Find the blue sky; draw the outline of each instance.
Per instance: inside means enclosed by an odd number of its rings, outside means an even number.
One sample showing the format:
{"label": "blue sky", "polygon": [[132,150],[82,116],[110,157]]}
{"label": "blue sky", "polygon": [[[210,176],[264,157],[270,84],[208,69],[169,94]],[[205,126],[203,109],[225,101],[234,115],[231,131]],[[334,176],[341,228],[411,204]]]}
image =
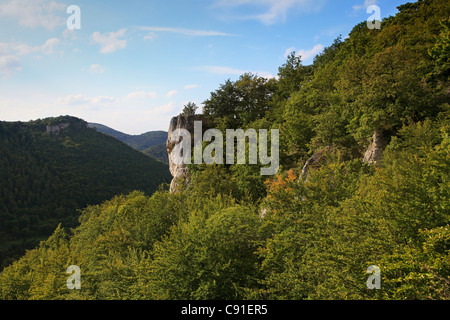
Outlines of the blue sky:
{"label": "blue sky", "polygon": [[[252,72],[265,77],[275,77],[289,52],[295,51],[303,56],[304,65],[312,63],[314,56],[341,34],[345,38],[356,24],[368,20],[367,6],[379,5],[382,18],[396,14],[397,6],[408,1],[388,0],[147,0],[116,0],[0,0],[0,121],[25,121],[53,116],[70,115],[82,118],[90,122],[98,122],[130,134],[139,134],[147,131],[168,129],[170,118],[178,114],[186,103],[192,101],[199,105],[227,79],[235,80],[244,72]],[[71,4],[80,7],[81,29],[68,30],[66,22],[70,15],[66,10]]]}

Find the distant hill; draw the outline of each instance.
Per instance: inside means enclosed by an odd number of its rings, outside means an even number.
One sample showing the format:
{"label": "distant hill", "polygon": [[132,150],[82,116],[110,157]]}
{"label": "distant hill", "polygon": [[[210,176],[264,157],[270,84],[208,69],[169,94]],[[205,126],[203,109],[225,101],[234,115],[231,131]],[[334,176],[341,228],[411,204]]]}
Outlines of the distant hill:
{"label": "distant hill", "polygon": [[[450,300],[450,83],[448,77],[450,73],[450,0],[421,0],[399,6],[397,16],[383,19],[380,29],[369,29],[365,21],[357,25],[345,40],[339,38],[314,59],[313,66],[304,66],[294,51],[280,68],[276,79],[257,78],[247,74],[234,82],[227,80],[204,102],[203,117],[211,128],[261,128],[280,130],[279,143],[265,142],[279,147],[279,173],[273,176],[260,175],[260,165],[242,164],[191,165],[189,178],[177,181],[181,191],[188,181],[190,187],[179,193],[157,192],[150,198],[134,192],[82,210],[79,227],[71,234],[61,227],[37,248],[0,273],[0,300],[255,300],[259,301],[348,300],[384,300],[403,301]],[[15,158],[7,157],[0,169],[14,167],[17,176],[8,188],[21,195],[23,186],[31,185],[36,193],[51,182],[43,174],[66,163],[45,165],[64,148],[75,148],[79,140],[62,138],[59,147],[35,167],[20,165],[29,161],[30,147],[24,134],[14,133]],[[81,290],[67,290],[67,267],[73,263],[81,268]],[[44,125],[31,136],[47,145],[61,136],[48,136]],[[108,162],[83,156],[82,160],[97,163],[96,169],[103,171],[109,168]],[[21,215],[17,224],[39,225],[37,218]],[[21,201],[34,202],[32,195],[12,202],[19,206]],[[75,192],[86,187],[82,185],[69,188]],[[19,228],[9,222],[7,228]],[[270,315],[279,315],[272,307]]]}
{"label": "distant hill", "polygon": [[113,129],[104,125],[96,123],[88,123],[88,127],[97,129],[100,132],[105,133],[118,139],[119,140],[123,141],[131,138],[132,136]]}
{"label": "distant hill", "polygon": [[107,134],[127,144],[133,148],[143,152],[148,155],[158,160],[163,162],[168,163],[168,158],[165,144],[167,139],[168,133],[164,131],[152,131],[148,132],[138,135],[130,135],[116,130],[104,125],[96,123],[89,123],[88,126],[96,129],[100,132]]}
{"label": "distant hill", "polygon": [[116,139],[89,128],[87,122],[73,117],[65,116],[28,122],[0,122],[0,269],[14,258],[22,255],[25,249],[33,248],[39,241],[48,237],[60,223],[68,228],[75,227],[78,223],[78,210],[92,204],[98,204],[116,195],[128,193],[134,190],[139,190],[151,195],[161,184],[170,182],[171,176],[167,165],[149,157]]}
{"label": "distant hill", "polygon": [[151,146],[143,151],[145,155],[146,154],[156,159],[165,163],[169,163],[168,153],[166,147],[166,143],[162,144]]}

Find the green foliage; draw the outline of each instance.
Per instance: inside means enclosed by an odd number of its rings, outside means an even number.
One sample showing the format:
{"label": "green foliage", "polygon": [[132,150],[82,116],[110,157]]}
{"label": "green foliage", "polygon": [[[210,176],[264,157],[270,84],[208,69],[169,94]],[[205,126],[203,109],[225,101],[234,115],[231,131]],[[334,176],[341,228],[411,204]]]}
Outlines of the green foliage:
{"label": "green foliage", "polygon": [[153,146],[158,146],[166,143],[167,139],[168,133],[164,131],[152,131],[148,132],[138,135],[132,135],[126,134],[103,125],[95,123],[89,123],[88,126],[113,137],[127,144],[133,148],[138,150],[143,151]]}
{"label": "green foliage", "polygon": [[441,81],[448,84],[450,73],[450,19],[439,21],[443,29],[439,36],[438,35],[437,40],[434,46],[428,50],[430,58],[433,62],[433,71],[431,72],[430,79],[432,81],[440,80]]}
{"label": "green foliage", "polygon": [[198,108],[198,107],[195,103],[191,102],[188,102],[184,107],[181,114],[182,115],[185,117],[195,115],[196,111]]}
{"label": "green foliage", "polygon": [[292,93],[299,91],[312,74],[312,68],[309,66],[303,66],[301,62],[301,56],[297,56],[295,52],[291,52],[287,58],[285,63],[279,68],[278,73],[279,79],[277,85],[277,89],[276,93],[278,98],[285,100],[289,98]]}
{"label": "green foliage", "polygon": [[169,163],[166,148],[166,144],[168,133],[164,131],[154,131],[148,132],[138,135],[131,135],[120,132],[106,126],[100,124],[94,123],[89,123],[88,126],[113,137],[127,144],[133,148],[143,152],[145,154],[155,159],[168,164]]}
{"label": "green foliage", "polygon": [[199,196],[210,199],[209,198],[217,196],[219,194],[237,197],[237,193],[236,186],[233,180],[230,179],[230,175],[225,167],[214,164],[212,165],[205,165],[203,169],[193,173],[191,179],[192,182],[190,186],[187,191],[188,196]]}
{"label": "green foliage", "polygon": [[165,143],[157,145],[153,146],[152,146],[144,150],[143,153],[155,159],[165,163],[169,165],[168,151],[167,153],[166,143]]}
{"label": "green foliage", "polygon": [[42,299],[46,300],[55,299],[61,299],[67,290],[64,273],[69,265],[69,257],[68,234],[59,226],[54,232],[46,241],[41,242],[39,248],[27,252],[23,258],[15,262],[0,274],[0,281],[1,285],[0,294],[0,299],[15,300],[35,300]]}
{"label": "green foliage", "polygon": [[[31,203],[44,197],[54,200],[65,180],[72,195],[77,195],[82,185],[76,177],[107,177],[105,166],[95,154],[103,149],[98,146],[88,154],[102,166],[84,168],[74,158],[90,161],[83,151],[89,144],[90,131],[64,132],[57,136],[44,135],[45,125],[61,123],[53,119],[34,123],[40,130],[23,129],[23,124],[0,125],[2,156],[0,175],[7,183],[4,202],[0,201],[4,230],[34,236],[32,225],[55,233],[0,273],[0,299],[389,299],[449,299],[450,257],[450,155],[447,59],[449,1],[442,0],[422,0],[400,6],[398,15],[383,20],[381,30],[369,30],[365,23],[357,24],[345,41],[339,38],[308,66],[302,66],[300,57],[292,53],[280,68],[278,78],[269,80],[249,74],[242,75],[237,82],[227,81],[205,101],[204,116],[210,127],[221,129],[280,129],[280,172],[273,177],[260,176],[258,165],[189,165],[188,189],[174,194],[161,190],[149,196],[142,192],[133,192],[84,209],[80,216],[80,225],[68,233],[65,228],[43,223],[47,215],[38,215]],[[375,129],[391,135],[381,163],[372,167],[361,160]],[[80,265],[82,272],[82,289],[72,291],[65,287],[67,265]],[[382,279],[380,290],[368,290],[366,269],[372,265],[380,266]],[[47,188],[46,177],[55,177],[62,162],[73,170],[82,168],[81,173],[64,175],[54,183],[58,188]],[[309,167],[307,176],[301,174],[305,161],[319,150],[323,150],[321,160]],[[43,160],[46,153],[65,155],[64,161]],[[28,205],[18,216],[7,210],[4,203],[13,208]],[[48,148],[35,157],[33,140]],[[61,200],[63,204],[78,208],[66,194]],[[66,215],[61,204],[48,211]],[[134,172],[126,174],[127,180],[139,181]],[[32,191],[26,199],[22,197],[27,185]],[[115,149],[113,159],[121,159],[120,151]],[[103,186],[114,186],[114,182],[102,180]]]}
{"label": "green foliage", "polygon": [[441,299],[450,300],[449,282],[450,276],[450,257],[449,253],[450,243],[450,228],[448,224],[446,226],[421,230],[419,235],[421,239],[420,244],[416,246],[408,245],[394,254],[383,258],[384,287],[388,293],[384,295],[384,298],[391,299],[411,299],[418,300]]}
{"label": "green foliage", "polygon": [[[387,151],[383,167],[375,169],[358,160],[344,161],[337,156],[328,155],[320,168],[311,171],[308,178],[298,176],[293,169],[266,181],[267,196],[259,207],[250,201],[238,205],[231,196],[236,184],[223,185],[231,175],[220,166],[208,166],[191,181],[192,188],[176,194],[160,191],[149,197],[138,191],[83,210],[79,225],[70,237],[60,228],[37,249],[29,251],[23,258],[4,270],[0,276],[0,296],[5,299],[426,299],[448,299],[450,194],[448,123],[442,118],[433,122],[415,123],[403,128],[395,142]],[[82,268],[82,289],[71,291],[64,287],[65,269],[72,263]],[[381,266],[382,290],[366,289],[366,268],[373,264]],[[428,141],[417,139],[424,131],[431,131]],[[231,195],[220,193],[228,187]]]}
{"label": "green foliage", "polygon": [[259,223],[258,215],[252,209],[238,206],[233,206],[213,213],[209,215],[202,212],[190,216],[188,222],[179,225],[173,229],[171,235],[156,245],[154,259],[150,266],[150,289],[155,299],[242,299],[245,287],[256,285],[258,269],[258,260],[254,253],[256,249],[257,231]]}
{"label": "green foliage", "polygon": [[203,111],[205,115],[213,119],[222,119],[226,124],[226,128],[244,128],[253,121],[263,117],[269,108],[269,102],[275,89],[275,85],[274,80],[268,80],[261,77],[248,73],[243,75],[235,82],[228,80],[223,84],[215,92],[211,92],[211,97],[205,101]]}
{"label": "green foliage", "polygon": [[[24,249],[30,249],[36,246],[39,241],[49,236],[60,222],[66,229],[76,226],[78,222],[78,210],[92,204],[98,204],[118,194],[141,190],[149,194],[153,193],[159,185],[171,181],[168,166],[147,157],[113,138],[87,128],[85,123],[79,119],[68,117],[59,117],[24,123],[0,122],[0,245],[0,262],[3,267],[24,253]],[[69,127],[56,134],[46,134],[46,125],[57,125],[63,123],[70,123]]]}
{"label": "green foliage", "polygon": [[[261,282],[265,288],[254,292],[255,297],[277,299],[448,299],[449,256],[448,237],[448,225],[450,220],[448,177],[449,164],[448,131],[440,137],[438,143],[425,147],[423,142],[417,141],[413,134],[403,135],[405,150],[399,147],[386,155],[385,167],[373,173],[370,168],[357,162],[337,162],[333,160],[312,172],[308,180],[298,179],[291,173],[270,183],[267,200],[263,205],[266,210],[263,231],[268,236],[260,251],[263,260],[262,269],[266,276]],[[365,286],[365,269],[372,264],[380,265],[383,278],[382,290],[369,291]],[[405,128],[402,132],[421,131],[423,126],[438,127],[437,123],[412,125],[417,128]]]}

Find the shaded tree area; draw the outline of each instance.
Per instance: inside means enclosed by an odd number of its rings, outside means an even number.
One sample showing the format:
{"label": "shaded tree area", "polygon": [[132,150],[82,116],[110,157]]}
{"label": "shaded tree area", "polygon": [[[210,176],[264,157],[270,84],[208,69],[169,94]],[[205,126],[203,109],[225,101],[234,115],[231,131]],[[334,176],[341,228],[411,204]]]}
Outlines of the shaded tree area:
{"label": "shaded tree area", "polygon": [[[60,222],[64,228],[72,228],[78,224],[78,210],[92,204],[97,204],[117,194],[141,190],[151,195],[161,183],[169,183],[171,177],[167,166],[155,161],[132,149],[123,143],[86,127],[86,123],[79,119],[68,117],[62,117],[22,123],[0,122],[0,232],[1,252],[0,256],[3,266],[9,263],[13,257],[18,257],[23,254],[25,249],[30,249],[49,236]],[[47,134],[46,127],[62,123],[70,123],[69,127],[61,130],[58,134]]]}

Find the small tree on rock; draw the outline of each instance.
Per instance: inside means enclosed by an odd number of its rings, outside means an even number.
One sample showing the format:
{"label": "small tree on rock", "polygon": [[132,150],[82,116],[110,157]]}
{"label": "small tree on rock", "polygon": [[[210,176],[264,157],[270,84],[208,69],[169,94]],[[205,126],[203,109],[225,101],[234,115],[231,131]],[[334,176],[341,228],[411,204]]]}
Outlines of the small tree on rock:
{"label": "small tree on rock", "polygon": [[184,105],[184,107],[181,114],[185,117],[189,116],[190,115],[195,115],[196,111],[198,108],[198,107],[195,103],[191,102],[187,103],[189,104]]}

